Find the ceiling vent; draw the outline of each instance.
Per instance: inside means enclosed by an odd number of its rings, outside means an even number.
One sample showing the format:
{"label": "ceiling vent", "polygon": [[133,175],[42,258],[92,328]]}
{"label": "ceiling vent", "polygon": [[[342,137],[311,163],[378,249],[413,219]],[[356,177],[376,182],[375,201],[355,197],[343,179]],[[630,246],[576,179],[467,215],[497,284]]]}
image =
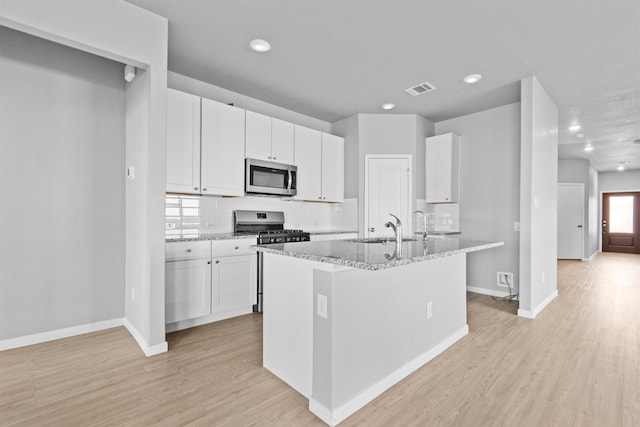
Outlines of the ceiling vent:
{"label": "ceiling vent", "polygon": [[409,94],[413,96],[417,96],[435,90],[436,88],[435,86],[427,82],[425,82],[418,85],[405,89],[405,91]]}

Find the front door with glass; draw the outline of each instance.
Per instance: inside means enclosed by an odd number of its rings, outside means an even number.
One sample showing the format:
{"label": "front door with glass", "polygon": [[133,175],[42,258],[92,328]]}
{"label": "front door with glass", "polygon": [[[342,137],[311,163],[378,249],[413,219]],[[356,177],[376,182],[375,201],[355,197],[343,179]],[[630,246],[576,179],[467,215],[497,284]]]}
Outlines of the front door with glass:
{"label": "front door with glass", "polygon": [[640,192],[627,192],[623,193],[603,193],[603,200],[602,233],[602,250],[605,252],[610,252],[633,253],[640,254]]}

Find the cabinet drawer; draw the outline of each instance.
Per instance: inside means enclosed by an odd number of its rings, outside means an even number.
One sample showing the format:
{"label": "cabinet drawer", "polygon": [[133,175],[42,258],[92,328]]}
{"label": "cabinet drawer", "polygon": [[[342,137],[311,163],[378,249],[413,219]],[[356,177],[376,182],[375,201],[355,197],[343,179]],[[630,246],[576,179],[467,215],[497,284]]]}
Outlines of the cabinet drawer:
{"label": "cabinet drawer", "polygon": [[247,254],[256,253],[249,248],[257,244],[256,238],[241,239],[234,239],[226,240],[212,241],[212,257],[223,256],[227,256]]}
{"label": "cabinet drawer", "polygon": [[207,259],[211,257],[211,241],[191,241],[189,242],[170,242],[165,244],[165,261],[177,260],[198,259]]}

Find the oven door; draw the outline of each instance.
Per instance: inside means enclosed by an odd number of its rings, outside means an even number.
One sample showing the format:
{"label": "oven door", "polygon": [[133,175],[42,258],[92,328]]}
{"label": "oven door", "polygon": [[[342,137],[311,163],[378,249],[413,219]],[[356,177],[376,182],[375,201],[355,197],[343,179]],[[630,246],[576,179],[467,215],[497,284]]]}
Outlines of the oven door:
{"label": "oven door", "polygon": [[297,167],[293,165],[289,165],[247,158],[246,161],[246,172],[245,189],[246,193],[271,195],[292,196],[296,195]]}

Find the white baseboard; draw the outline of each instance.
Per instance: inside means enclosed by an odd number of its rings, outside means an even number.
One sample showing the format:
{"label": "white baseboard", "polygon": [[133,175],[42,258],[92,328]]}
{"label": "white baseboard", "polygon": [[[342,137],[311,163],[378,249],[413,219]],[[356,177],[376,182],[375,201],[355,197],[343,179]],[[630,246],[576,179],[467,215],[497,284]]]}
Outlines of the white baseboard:
{"label": "white baseboard", "polygon": [[524,318],[533,319],[554,299],[558,296],[558,291],[556,290],[542,301],[535,309],[531,310],[518,309],[517,315]]}
{"label": "white baseboard", "polygon": [[480,288],[471,286],[467,286],[466,289],[469,292],[486,295],[498,297],[505,297],[510,295],[509,292],[490,289]]}
{"label": "white baseboard", "polygon": [[129,320],[125,318],[124,321],[124,325],[136,341],[146,356],[148,357],[163,353],[168,351],[168,344],[166,340],[159,344],[153,345],[151,347],[143,336],[138,330]]}
{"label": "white baseboard", "polygon": [[249,306],[223,312],[186,320],[168,324],[165,327],[165,332],[169,333],[202,325],[243,315],[248,314],[253,312],[253,306]]}
{"label": "white baseboard", "polygon": [[469,333],[468,325],[465,325],[428,351],[415,358],[382,379],[346,403],[337,408],[332,410],[321,404],[311,397],[309,401],[309,410],[330,426],[334,426],[341,422],[360,409],[394,385],[437,356],[463,337]]}
{"label": "white baseboard", "polygon": [[88,333],[95,332],[116,327],[123,326],[123,318],[119,318],[66,328],[29,335],[2,340],[0,342],[0,351],[12,349],[41,343]]}

